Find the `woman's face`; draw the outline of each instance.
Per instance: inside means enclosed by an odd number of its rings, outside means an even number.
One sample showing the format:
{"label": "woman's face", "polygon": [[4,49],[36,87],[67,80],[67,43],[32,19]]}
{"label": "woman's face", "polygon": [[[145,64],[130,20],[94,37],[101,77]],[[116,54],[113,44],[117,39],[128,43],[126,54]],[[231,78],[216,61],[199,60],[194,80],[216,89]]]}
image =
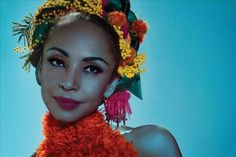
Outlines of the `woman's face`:
{"label": "woman's face", "polygon": [[[115,51],[111,36],[98,26],[88,21],[82,20],[78,20],[71,23],[60,26],[51,32],[44,46],[43,57],[41,69],[39,72],[39,79],[41,83],[41,91],[42,97],[50,113],[58,120],[66,122],[73,122],[91,114],[92,113],[97,110],[102,101],[104,93],[109,84],[111,83],[116,64],[114,56]],[[75,99],[72,102],[63,98]]]}

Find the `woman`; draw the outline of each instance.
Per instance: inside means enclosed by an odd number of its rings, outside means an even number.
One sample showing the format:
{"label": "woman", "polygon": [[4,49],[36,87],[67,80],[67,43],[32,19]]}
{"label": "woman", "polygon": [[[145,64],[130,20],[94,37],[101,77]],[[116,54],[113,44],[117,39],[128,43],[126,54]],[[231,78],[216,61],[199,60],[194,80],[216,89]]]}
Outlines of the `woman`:
{"label": "woman", "polygon": [[[29,69],[30,62],[36,69],[36,78],[38,83],[41,87],[41,93],[44,102],[49,111],[43,118],[43,133],[45,138],[33,156],[126,156],[146,156],[150,157],[155,156],[172,157],[181,155],[179,148],[172,134],[165,129],[154,125],[148,125],[132,128],[118,125],[121,121],[125,124],[126,114],[131,114],[131,110],[128,102],[129,96],[128,90],[138,97],[141,97],[139,75],[143,70],[141,67],[145,58],[145,54],[137,54],[139,43],[143,41],[147,28],[146,24],[142,20],[138,20],[134,13],[130,9],[130,4],[128,0],[99,0],[95,1],[83,0],[59,0],[55,1],[49,0],[38,9],[33,18],[27,17],[25,20],[26,25],[15,24],[12,30],[26,38],[30,53],[22,57],[26,57],[25,69]],[[97,109],[101,104],[105,105],[104,110],[106,117],[105,121],[103,114]],[[111,120],[117,123],[116,127],[108,125]],[[17,48],[16,51],[20,51],[25,48]]]}

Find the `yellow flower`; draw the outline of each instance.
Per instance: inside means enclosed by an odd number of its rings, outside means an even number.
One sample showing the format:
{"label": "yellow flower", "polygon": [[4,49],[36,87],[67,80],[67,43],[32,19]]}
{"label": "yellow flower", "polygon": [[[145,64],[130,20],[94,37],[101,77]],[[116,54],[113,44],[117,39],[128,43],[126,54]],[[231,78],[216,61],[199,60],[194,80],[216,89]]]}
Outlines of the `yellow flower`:
{"label": "yellow flower", "polygon": [[19,51],[19,46],[15,48],[14,49],[14,50],[17,54]]}
{"label": "yellow flower", "polygon": [[14,51],[17,53],[22,52],[20,53],[24,53],[25,52],[27,48],[25,47],[19,46],[15,48],[14,47]]}
{"label": "yellow flower", "polygon": [[142,73],[146,70],[144,69],[143,68],[142,70],[141,65],[144,63],[146,55],[143,53],[144,54],[140,54],[135,57],[134,62],[132,65],[121,66],[121,64],[118,69],[118,73],[123,77],[124,76],[128,78],[131,78],[140,73]]}

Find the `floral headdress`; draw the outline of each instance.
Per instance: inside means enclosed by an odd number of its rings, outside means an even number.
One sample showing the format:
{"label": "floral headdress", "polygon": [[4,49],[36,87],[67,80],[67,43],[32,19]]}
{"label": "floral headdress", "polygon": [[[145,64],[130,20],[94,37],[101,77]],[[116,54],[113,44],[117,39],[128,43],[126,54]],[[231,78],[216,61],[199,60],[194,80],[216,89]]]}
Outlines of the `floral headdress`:
{"label": "floral headdress", "polygon": [[[32,61],[32,57],[39,56],[38,51],[39,47],[43,45],[47,34],[50,29],[55,23],[56,18],[67,14],[73,12],[84,12],[98,16],[103,19],[107,21],[115,30],[119,37],[119,45],[121,56],[121,60],[119,64],[118,71],[120,78],[119,82],[117,86],[117,91],[121,91],[128,90],[141,99],[142,99],[140,80],[140,74],[145,70],[140,67],[144,62],[145,58],[145,54],[136,54],[140,43],[144,40],[144,36],[147,31],[147,25],[143,20],[138,20],[134,13],[130,9],[129,0],[47,0],[42,6],[38,8],[37,12],[33,15],[26,16],[24,20],[23,19],[24,24],[13,22],[14,25],[13,28],[14,35],[20,35],[18,42],[20,42],[23,38],[24,42],[24,47],[20,46],[16,47],[15,50],[17,52],[25,52],[28,47],[29,53],[20,58],[25,59],[25,63],[23,67],[26,71],[30,71],[30,63],[35,67],[38,65]],[[115,120],[111,116],[110,119]]]}

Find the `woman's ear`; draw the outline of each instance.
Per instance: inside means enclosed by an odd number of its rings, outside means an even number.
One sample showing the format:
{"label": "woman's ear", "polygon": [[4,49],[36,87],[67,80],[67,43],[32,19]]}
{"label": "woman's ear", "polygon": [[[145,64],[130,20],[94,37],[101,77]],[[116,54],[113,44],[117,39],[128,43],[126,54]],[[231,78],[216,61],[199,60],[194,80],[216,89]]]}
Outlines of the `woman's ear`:
{"label": "woman's ear", "polygon": [[106,89],[105,94],[104,92],[104,97],[108,98],[109,97],[113,94],[119,81],[119,78],[115,77],[112,81],[108,86]]}

